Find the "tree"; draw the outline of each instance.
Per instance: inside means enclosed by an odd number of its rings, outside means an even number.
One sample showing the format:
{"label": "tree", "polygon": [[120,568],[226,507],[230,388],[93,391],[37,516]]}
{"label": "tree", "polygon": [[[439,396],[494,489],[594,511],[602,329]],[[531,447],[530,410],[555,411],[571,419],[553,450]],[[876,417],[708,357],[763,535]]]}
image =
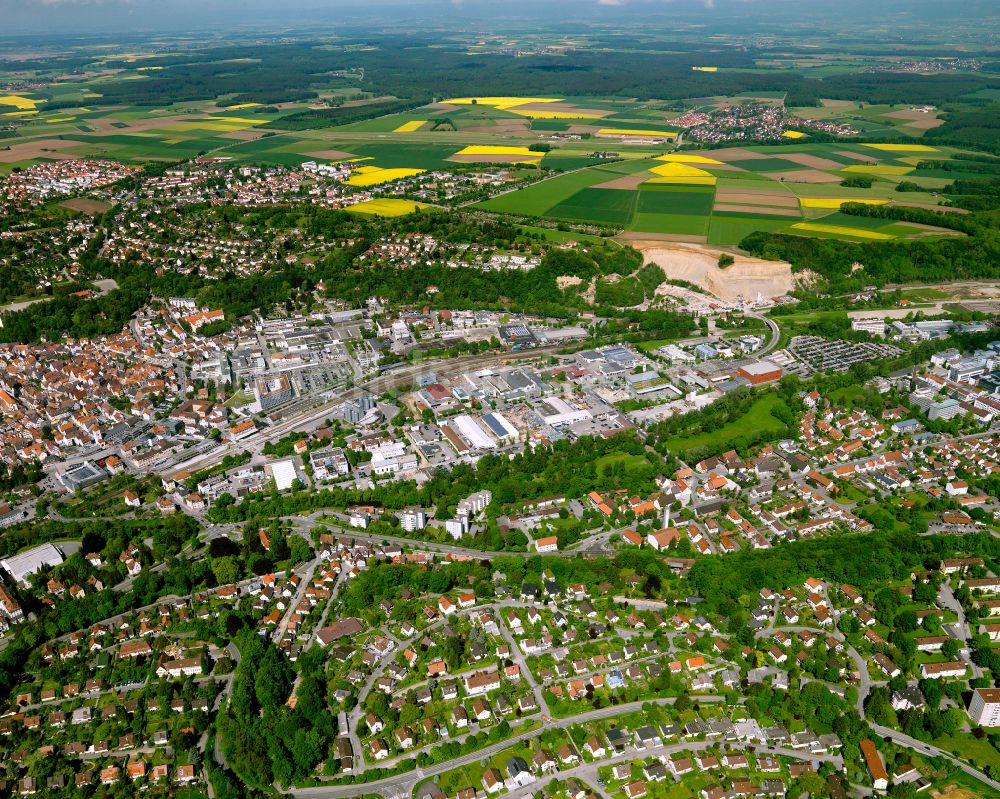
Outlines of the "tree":
{"label": "tree", "polygon": [[913,632],[917,629],[918,621],[915,611],[910,610],[904,610],[896,615],[894,625],[896,629],[902,632],[909,633]]}
{"label": "tree", "polygon": [[914,782],[897,782],[889,787],[888,795],[894,799],[913,799],[916,794],[916,788]]}
{"label": "tree", "polygon": [[230,556],[212,559],[212,571],[218,583],[223,585],[234,583],[239,579],[240,573],[240,567],[236,559]]}
{"label": "tree", "polygon": [[934,679],[923,679],[918,682],[918,686],[922,693],[929,709],[936,709],[939,705],[943,694],[943,690],[939,681]]}
{"label": "tree", "polygon": [[865,703],[865,714],[868,719],[885,726],[895,726],[897,720],[891,706],[889,691],[884,687],[879,686],[872,690]]}
{"label": "tree", "polygon": [[[937,635],[941,633],[942,626],[940,617],[935,613],[928,613],[923,619],[921,623],[922,628],[931,635]],[[929,600],[928,603],[934,600]]]}
{"label": "tree", "polygon": [[309,560],[312,556],[312,550],[308,543],[300,536],[294,534],[289,541],[289,548],[290,558],[293,563],[301,563]]}

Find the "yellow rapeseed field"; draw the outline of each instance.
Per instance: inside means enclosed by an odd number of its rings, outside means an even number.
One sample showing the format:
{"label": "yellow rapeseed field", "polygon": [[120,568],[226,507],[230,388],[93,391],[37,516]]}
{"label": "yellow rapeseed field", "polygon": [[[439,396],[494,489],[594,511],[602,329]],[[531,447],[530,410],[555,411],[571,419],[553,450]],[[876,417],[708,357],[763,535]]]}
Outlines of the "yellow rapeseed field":
{"label": "yellow rapeseed field", "polygon": [[863,146],[879,150],[890,152],[910,152],[917,153],[922,152],[927,153],[940,151],[936,148],[931,146],[918,144],[864,144]]}
{"label": "yellow rapeseed field", "polygon": [[794,224],[791,227],[795,229],[814,232],[829,233],[836,235],[843,235],[874,240],[887,240],[895,238],[891,235],[872,230],[856,228],[838,225],[802,222]]}
{"label": "yellow rapeseed field", "polygon": [[714,66],[696,66],[692,67],[692,71],[709,72],[717,72],[718,67]]}
{"label": "yellow rapeseed field", "polygon": [[500,109],[507,109],[512,107],[535,103],[549,103],[560,102],[560,99],[552,98],[506,97],[464,97],[445,100],[443,102],[447,104],[470,105],[474,104],[490,106]]}
{"label": "yellow rapeseed field", "polygon": [[654,160],[669,162],[689,164],[722,165],[724,162],[703,156],[694,154],[680,152],[661,155]]}
{"label": "yellow rapeseed field", "polygon": [[874,175],[897,176],[906,175],[913,171],[913,167],[905,166],[899,166],[888,164],[875,164],[871,165],[863,164],[858,164],[846,167],[841,171],[849,173],[856,173]]}
{"label": "yellow rapeseed field", "polygon": [[879,205],[886,204],[889,200],[883,199],[851,198],[852,197],[834,198],[806,197],[799,198],[800,206],[804,208],[827,209],[838,209],[845,203],[860,203],[874,205]]}
{"label": "yellow rapeseed field", "polygon": [[430,206],[424,204],[407,200],[389,198],[378,198],[351,206],[345,209],[350,212],[391,217],[402,216]]}
{"label": "yellow rapeseed field", "polygon": [[393,132],[396,133],[405,133],[417,131],[425,124],[426,120],[411,120],[397,127]]}
{"label": "yellow rapeseed field", "polygon": [[562,111],[530,110],[524,110],[518,107],[509,107],[502,110],[532,119],[600,119],[602,115],[590,113]]}
{"label": "yellow rapeseed field", "polygon": [[716,177],[707,171],[680,163],[665,163],[659,166],[652,167],[649,171],[658,176],[645,182],[654,184],[663,183],[671,183],[695,185],[715,185],[717,181]]}
{"label": "yellow rapeseed field", "polygon": [[36,108],[37,102],[29,98],[17,95],[0,95],[0,106],[11,106],[19,110],[30,110]]}
{"label": "yellow rapeseed field", "polygon": [[808,134],[798,131],[791,130],[787,130],[782,133],[782,137],[793,139],[797,139],[807,137]]}
{"label": "yellow rapeseed field", "polygon": [[402,168],[381,169],[377,167],[365,166],[356,170],[346,182],[349,185],[359,187],[367,187],[386,183],[396,180],[420,174],[427,170],[422,169]]}
{"label": "yellow rapeseed field", "polygon": [[522,156],[528,158],[541,158],[544,154],[539,152],[533,151],[526,147],[508,146],[476,145],[472,145],[464,148],[455,155],[476,156],[488,156],[492,155],[507,156]]}

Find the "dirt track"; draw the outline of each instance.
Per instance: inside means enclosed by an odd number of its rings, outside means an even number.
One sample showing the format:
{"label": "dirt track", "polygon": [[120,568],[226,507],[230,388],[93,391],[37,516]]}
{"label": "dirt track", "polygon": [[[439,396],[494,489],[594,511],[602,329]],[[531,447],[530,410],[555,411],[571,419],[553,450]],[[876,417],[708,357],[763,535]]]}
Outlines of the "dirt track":
{"label": "dirt track", "polygon": [[718,258],[725,251],[699,244],[650,240],[634,240],[629,243],[642,252],[646,263],[656,263],[662,268],[667,278],[685,280],[695,284],[725,301],[733,301],[740,297],[754,300],[758,294],[765,298],[786,294],[796,284],[789,263],[769,261],[739,254],[735,254],[735,263],[725,269],[719,269]]}

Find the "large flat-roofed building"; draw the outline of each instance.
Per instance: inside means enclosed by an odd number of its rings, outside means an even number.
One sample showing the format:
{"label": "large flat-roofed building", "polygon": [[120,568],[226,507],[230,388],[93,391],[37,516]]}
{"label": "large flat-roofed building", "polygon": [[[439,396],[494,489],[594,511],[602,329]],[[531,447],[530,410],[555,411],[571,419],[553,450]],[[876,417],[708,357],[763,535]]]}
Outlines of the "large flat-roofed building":
{"label": "large flat-roofed building", "polygon": [[46,543],[26,551],[0,560],[0,566],[16,581],[22,584],[27,584],[27,578],[44,567],[57,565],[62,563],[64,558],[60,550],[50,543]]}
{"label": "large flat-roofed building", "polygon": [[518,432],[514,426],[499,412],[492,412],[484,415],[482,420],[489,428],[499,441],[504,443],[518,440],[519,436]]}
{"label": "large flat-roofed building", "polygon": [[291,488],[293,481],[299,477],[295,463],[292,459],[288,459],[268,464],[265,467],[265,471],[275,482],[275,486],[277,490],[286,490]]}
{"label": "large flat-roofed building", "polygon": [[737,372],[738,376],[742,377],[749,381],[752,385],[759,385],[778,380],[782,377],[783,373],[782,369],[776,364],[770,361],[764,360],[756,363],[748,364],[740,367]]}
{"label": "large flat-roofed building", "polygon": [[107,477],[107,473],[95,464],[89,461],[83,461],[69,466],[65,470],[58,474],[59,481],[68,491],[73,492],[79,489],[84,489],[101,481]]}
{"label": "large flat-roofed building", "polygon": [[975,724],[985,727],[1000,727],[1000,688],[978,688],[973,691],[968,710],[969,717]]}
{"label": "large flat-roofed building", "polygon": [[449,423],[475,450],[494,449],[497,443],[486,432],[475,419],[467,414],[462,414],[453,418]]}

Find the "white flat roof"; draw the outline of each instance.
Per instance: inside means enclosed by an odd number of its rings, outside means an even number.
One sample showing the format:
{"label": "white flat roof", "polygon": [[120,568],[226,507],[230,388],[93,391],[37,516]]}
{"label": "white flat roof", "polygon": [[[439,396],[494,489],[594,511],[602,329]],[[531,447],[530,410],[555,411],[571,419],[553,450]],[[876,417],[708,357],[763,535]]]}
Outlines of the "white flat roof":
{"label": "white flat roof", "polygon": [[494,439],[487,434],[475,419],[465,413],[455,417],[452,421],[453,426],[471,443],[474,448],[481,449],[490,449],[496,446]]}
{"label": "white flat roof", "polygon": [[60,550],[50,543],[46,543],[16,555],[0,560],[0,564],[16,581],[21,582],[44,566],[61,564],[64,559]]}
{"label": "white flat roof", "polygon": [[269,465],[272,477],[278,490],[285,490],[291,487],[292,483],[298,476],[294,461],[290,459],[276,462]]}

